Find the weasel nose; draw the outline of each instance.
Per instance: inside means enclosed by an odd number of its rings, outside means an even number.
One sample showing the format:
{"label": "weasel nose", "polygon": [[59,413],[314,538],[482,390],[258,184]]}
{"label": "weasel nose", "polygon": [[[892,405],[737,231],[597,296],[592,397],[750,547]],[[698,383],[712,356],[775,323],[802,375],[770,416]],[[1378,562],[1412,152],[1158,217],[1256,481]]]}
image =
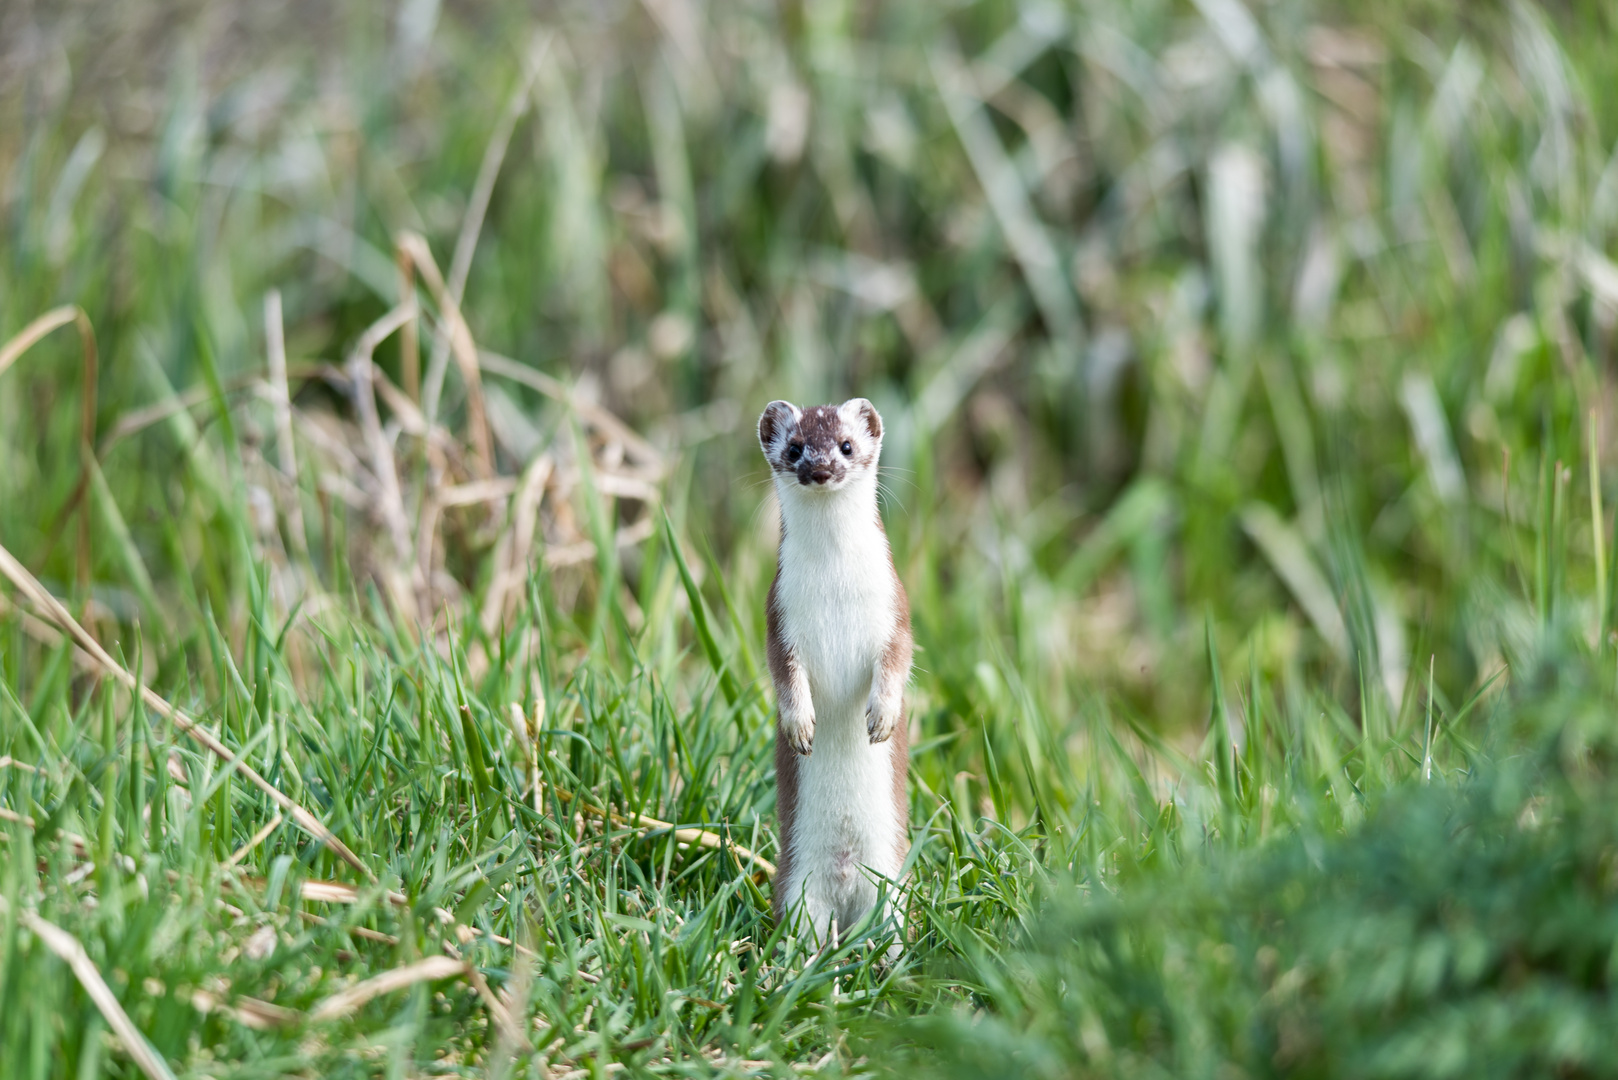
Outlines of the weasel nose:
{"label": "weasel nose", "polygon": [[820,466],[813,469],[810,473],[810,479],[817,484],[824,484],[831,478],[832,474],[831,470],[824,466]]}

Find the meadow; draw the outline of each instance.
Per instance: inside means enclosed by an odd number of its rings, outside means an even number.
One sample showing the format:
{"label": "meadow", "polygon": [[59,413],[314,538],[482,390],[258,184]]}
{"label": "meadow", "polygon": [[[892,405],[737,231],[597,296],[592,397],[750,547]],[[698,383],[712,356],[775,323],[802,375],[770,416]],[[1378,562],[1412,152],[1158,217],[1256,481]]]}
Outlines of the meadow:
{"label": "meadow", "polygon": [[[285,4],[92,1],[0,9],[0,1076],[22,1078],[801,1076],[1481,1077],[1618,1075],[1618,404],[1618,11],[1609,4],[1153,0],[829,3]],[[773,692],[761,657],[777,522],[753,423],[767,400],[838,401],[861,394],[884,413],[884,519],[913,610],[911,860],[892,890],[906,915],[819,952],[773,921]]]}

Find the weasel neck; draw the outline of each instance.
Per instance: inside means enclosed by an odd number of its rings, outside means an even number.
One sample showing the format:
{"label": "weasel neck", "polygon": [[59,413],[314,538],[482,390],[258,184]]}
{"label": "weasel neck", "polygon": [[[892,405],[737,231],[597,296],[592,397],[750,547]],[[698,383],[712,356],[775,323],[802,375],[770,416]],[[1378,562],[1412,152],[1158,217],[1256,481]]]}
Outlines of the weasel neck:
{"label": "weasel neck", "polygon": [[854,549],[876,545],[885,550],[887,541],[877,506],[877,486],[874,474],[854,478],[844,487],[835,491],[806,490],[794,481],[777,479],[777,490],[782,522],[782,546],[848,549]]}

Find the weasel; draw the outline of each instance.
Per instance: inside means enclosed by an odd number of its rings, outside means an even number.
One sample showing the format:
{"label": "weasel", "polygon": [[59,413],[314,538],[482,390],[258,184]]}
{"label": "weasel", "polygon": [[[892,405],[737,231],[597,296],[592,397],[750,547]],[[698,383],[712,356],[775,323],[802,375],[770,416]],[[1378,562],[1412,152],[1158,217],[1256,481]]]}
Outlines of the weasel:
{"label": "weasel", "polygon": [[896,881],[908,851],[908,730],[903,718],[903,691],[910,675],[913,648],[908,603],[877,508],[877,468],[883,437],[882,419],[868,399],[856,398],[841,404],[800,409],[785,401],[770,402],[759,419],[758,437],[778,494],[781,522],[777,569],[767,600],[767,656],[777,698],[776,756],[780,853],[773,900],[777,918],[799,918],[826,945],[872,910],[878,894],[873,874]]}

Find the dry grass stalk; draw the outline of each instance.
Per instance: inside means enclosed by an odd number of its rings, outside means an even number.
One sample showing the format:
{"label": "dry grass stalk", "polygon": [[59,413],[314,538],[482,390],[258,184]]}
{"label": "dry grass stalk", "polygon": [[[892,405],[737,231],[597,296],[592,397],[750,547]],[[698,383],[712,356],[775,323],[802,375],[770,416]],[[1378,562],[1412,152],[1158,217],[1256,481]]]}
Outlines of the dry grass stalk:
{"label": "dry grass stalk", "polygon": [[36,821],[31,817],[6,808],[0,807],[0,821],[5,821],[20,824],[30,829],[36,828]]}
{"label": "dry grass stalk", "polygon": [[[319,1023],[342,1019],[353,1014],[373,999],[417,983],[461,976],[473,982],[504,1039],[516,1029],[509,1011],[489,987],[481,973],[454,954],[453,948],[446,943],[445,948],[451,955],[430,957],[380,974],[326,997],[307,1016],[308,1020]],[[295,1026],[307,1018],[299,1011],[247,996],[239,996],[228,1003],[205,991],[196,991],[191,998],[193,1006],[204,1013],[218,1009],[225,1012],[238,1022],[256,1031]],[[525,1049],[531,1049],[525,1041],[519,1044]]]}
{"label": "dry grass stalk", "polygon": [[286,485],[286,518],[294,549],[301,558],[308,559],[307,537],[298,489],[298,473],[292,427],[281,297],[279,290],[271,289],[265,298],[265,331],[270,377],[269,388],[274,415],[279,466]]}
{"label": "dry grass stalk", "polygon": [[[476,966],[467,963],[466,976],[485,1004],[503,1040],[508,1040],[527,1051],[532,1048],[506,1006],[490,987],[486,979]],[[442,946],[446,954],[457,960],[462,959],[458,950],[449,941],[443,941]],[[463,944],[473,939],[474,935],[469,927],[457,926],[457,930]]]}
{"label": "dry grass stalk", "polygon": [[[342,438],[322,424],[313,416],[294,408],[292,414],[299,431],[307,441],[319,449],[334,462],[345,483],[356,491],[361,491],[348,477],[361,475],[366,471],[360,459]],[[369,497],[361,493],[355,505],[362,507],[369,507]]]}
{"label": "dry grass stalk", "polygon": [[316,1023],[340,1019],[354,1013],[375,998],[423,981],[432,981],[466,975],[473,969],[463,961],[446,956],[432,956],[408,965],[382,973],[332,995],[321,1002],[310,1012],[309,1018]]}
{"label": "dry grass stalk", "polygon": [[[430,427],[421,411],[404,390],[394,385],[381,367],[372,361],[370,377],[374,391],[393,414],[393,419],[404,433],[444,447],[453,446],[453,439],[440,427]],[[408,319],[404,325],[411,325]]]}
{"label": "dry grass stalk", "polygon": [[392,573],[387,583],[397,610],[414,611],[418,583],[415,572],[415,547],[403,501],[393,447],[383,432],[376,406],[372,355],[379,344],[414,316],[413,310],[403,306],[394,308],[368,327],[351,352],[346,368],[353,390],[353,398],[379,491],[378,504],[389,531],[393,549]]}
{"label": "dry grass stalk", "polygon": [[[74,859],[87,863],[92,857],[88,844],[82,836],[65,830],[58,830],[57,836],[70,848]],[[37,830],[37,822],[30,816],[5,808],[0,808],[0,821],[12,822],[33,830]],[[133,873],[136,869],[133,861],[129,856],[120,854],[114,857],[125,870]],[[0,840],[9,841],[9,834],[0,833]]]}
{"label": "dry grass stalk", "polygon": [[[655,503],[666,468],[658,451],[608,410],[575,396],[563,382],[504,357],[478,350],[458,306],[465,273],[444,282],[423,239],[409,232],[400,236],[397,251],[402,278],[409,280],[402,302],[363,332],[342,368],[320,363],[293,369],[287,363],[280,296],[273,291],[264,299],[268,376],[237,379],[227,390],[249,390],[270,407],[278,446],[278,476],[266,487],[277,492],[293,551],[307,561],[308,544],[298,487],[297,434],[315,453],[319,489],[384,522],[392,557],[373,562],[395,610],[427,621],[440,612],[451,618],[460,607],[458,583],[435,569],[445,510],[511,501],[508,521],[496,544],[494,575],[477,611],[481,624],[493,633],[520,592],[544,535],[549,534],[544,564],[554,570],[595,560],[596,545],[580,531],[582,517],[569,502],[578,485],[578,468],[546,450],[529,462],[519,477],[497,475],[481,387],[483,369],[546,395],[572,411],[589,437],[584,451],[594,457],[595,487],[599,495]],[[409,358],[416,315],[414,273],[419,273],[440,308],[440,319],[467,387],[469,462],[461,443],[416,403]],[[23,631],[47,644],[68,636],[78,666],[110,673],[130,686],[130,676],[41,588],[15,559],[8,559],[7,573],[46,620],[19,609]],[[82,309],[67,305],[38,318],[0,350],[0,372],[8,368],[33,344],[70,321],[78,324],[86,356],[85,458],[93,461],[95,350],[90,324]],[[291,405],[292,378],[321,378],[350,394],[357,423],[311,416]],[[121,439],[210,400],[204,387],[121,417],[100,449],[104,453]],[[394,430],[422,441],[429,467],[414,515],[407,506]],[[296,821],[369,877],[365,866],[314,817],[241,764],[244,777],[270,794]],[[405,332],[406,388],[395,387],[371,358],[379,344],[396,330]],[[166,702],[152,707],[175,717],[179,726],[227,761],[232,754],[197,722]],[[613,543],[619,550],[647,540],[652,532],[649,518],[618,529]],[[80,580],[87,581],[89,541],[81,521]],[[560,495],[542,530],[541,515],[548,489]],[[542,43],[537,41],[531,64],[537,65]],[[391,417],[385,429],[378,403]],[[487,656],[471,657],[484,670]],[[530,100],[526,90],[512,100]]]}
{"label": "dry grass stalk", "polygon": [[[544,562],[549,569],[585,564],[594,561],[597,551],[595,543],[588,539],[569,544],[550,547],[545,553]],[[614,537],[614,549],[624,549],[649,539],[655,532],[655,524],[649,516],[617,530]]]}
{"label": "dry grass stalk", "polygon": [[[126,412],[99,441],[96,448],[96,457],[104,461],[112,448],[125,439],[169,418],[182,411],[187,411],[211,402],[214,397],[213,387],[203,384],[173,395],[162,401]],[[234,377],[223,382],[222,389],[226,395],[233,395],[245,389],[252,390],[274,406],[273,388],[256,374]],[[305,366],[299,369],[288,369],[289,378],[321,373],[319,366]]]}
{"label": "dry grass stalk", "polygon": [[[61,641],[61,634],[53,625],[27,611],[17,607],[0,594],[0,616],[15,617],[25,634],[41,644],[54,647]],[[93,670],[97,668],[96,660],[74,643],[71,650],[74,665],[82,669]]]}
{"label": "dry grass stalk", "polygon": [[[407,252],[416,271],[425,282],[439,308],[439,319],[448,336],[450,349],[457,362],[467,393],[468,435],[480,478],[493,474],[493,450],[477,357],[477,349],[461,311],[458,299],[450,294],[425,239],[414,233],[406,231],[399,234],[396,245]],[[430,368],[423,392],[423,415],[429,418],[436,418],[437,399],[433,397],[433,373]]]}
{"label": "dry grass stalk", "polygon": [[[304,900],[343,904],[353,904],[359,901],[359,889],[345,883],[306,878],[299,887],[299,896]],[[402,907],[408,905],[408,898],[402,893],[390,890],[381,895],[391,906]],[[243,878],[244,883],[258,890],[267,889],[267,882],[261,878],[248,876]]]}
{"label": "dry grass stalk", "polygon": [[292,1026],[301,1020],[301,1014],[295,1010],[245,995],[236,997],[231,1003],[218,1006],[226,1011],[238,1022],[254,1030],[263,1031]]}
{"label": "dry grass stalk", "polygon": [[224,762],[231,764],[242,776],[288,813],[298,825],[331,848],[333,852],[369,879],[374,880],[374,874],[334,833],[309,811],[267,781],[249,765],[242,761],[207,728],[183,710],[165,700],[109,655],[69,612],[4,547],[0,547],[0,570],[35,608],[43,614],[94,661],[101,671],[140,696],[145,705],[169,719],[180,730],[198,742]]}
{"label": "dry grass stalk", "polygon": [[396,946],[400,943],[398,937],[359,926],[345,926],[310,912],[304,911],[298,913],[304,921],[314,925],[328,926],[352,936],[390,946]]}
{"label": "dry grass stalk", "polygon": [[605,440],[622,446],[628,458],[637,463],[647,480],[654,482],[666,474],[662,456],[653,446],[610,411],[594,403],[581,400],[561,381],[502,355],[481,349],[477,355],[482,370],[524,385],[565,405],[577,415],[582,423]]}
{"label": "dry grass stalk", "polygon": [[278,811],[268,823],[259,830],[245,843],[232,854],[225,864],[227,868],[235,867],[255,848],[271,835],[280,825],[284,819]]}
{"label": "dry grass stalk", "polygon": [[517,491],[519,480],[505,475],[484,480],[473,481],[440,489],[436,497],[437,504],[444,509],[487,502],[502,501]]}
{"label": "dry grass stalk", "polygon": [[677,842],[695,845],[713,850],[729,849],[737,861],[738,867],[744,868],[749,861],[767,878],[773,878],[778,870],[775,865],[747,847],[725,839],[712,831],[694,828],[678,828],[674,824],[641,814],[632,813],[625,815],[595,807],[573,793],[549,784],[550,789],[562,800],[575,803],[580,811],[618,826],[641,831],[671,831]]}
{"label": "dry grass stalk", "polygon": [[[376,562],[383,587],[397,611],[427,621],[437,614],[459,611],[459,585],[434,568],[443,555],[438,536],[447,510],[517,498],[497,545],[495,573],[477,612],[486,629],[497,626],[526,577],[541,538],[540,513],[547,485],[568,496],[577,486],[577,470],[547,452],[527,464],[521,478],[494,474],[492,438],[482,404],[481,371],[485,369],[551,397],[575,413],[591,440],[596,490],[602,495],[654,503],[665,468],[659,452],[608,410],[576,397],[563,382],[500,355],[478,351],[458,307],[458,297],[441,278],[423,239],[407,232],[399,238],[400,271],[412,270],[403,302],[365,330],[342,369],[329,364],[288,365],[280,297],[273,291],[264,299],[268,377],[248,376],[231,381],[227,392],[247,390],[270,407],[278,451],[272,482],[294,553],[307,561],[308,543],[298,488],[297,434],[315,453],[318,490],[383,521],[393,552]],[[442,309],[442,321],[468,389],[470,463],[463,456],[462,444],[416,403],[409,358],[418,308],[414,304],[414,272],[419,272]],[[67,305],[38,318],[0,350],[0,372],[54,329],[76,321],[86,349],[87,379],[94,381],[94,339],[83,310]],[[120,417],[87,465],[126,437],[211,400],[211,390],[199,387]],[[546,528],[556,527],[544,563],[552,569],[589,563],[596,557],[595,545],[579,531],[579,517],[563,498]],[[321,378],[351,397],[356,423],[308,415],[291,404],[290,381],[296,378]],[[385,406],[395,429],[422,441],[429,467],[416,511],[408,509],[399,451],[378,407]],[[396,330],[405,332],[406,388],[395,386],[371,358],[379,344]],[[622,549],[651,536],[648,519],[619,530],[614,543]],[[57,641],[55,629],[22,611],[23,630],[42,641]],[[87,575],[89,539],[81,524],[81,580]],[[100,667],[100,661],[74,644],[80,666]],[[93,425],[93,394],[87,397],[86,423]],[[90,447],[94,426],[85,427],[85,446]]]}
{"label": "dry grass stalk", "polygon": [[525,580],[538,520],[538,514],[546,486],[554,471],[554,459],[548,454],[540,454],[526,469],[520,482],[508,524],[496,545],[494,556],[494,568],[480,615],[480,622],[485,634],[493,634],[504,617],[508,598]]}
{"label": "dry grass stalk", "polygon": [[[359,889],[344,883],[307,878],[299,887],[299,896],[301,900],[338,904],[357,904],[360,899]],[[486,934],[480,929],[456,923],[452,912],[442,907],[434,907],[433,914],[440,922],[453,927],[458,936],[464,933],[477,937],[487,937],[490,941],[522,951],[524,947],[516,944],[510,939],[495,934]],[[402,892],[388,891],[380,894],[391,906],[402,908],[409,906],[409,900]],[[268,887],[264,878],[243,875],[241,879],[243,884],[261,892]],[[367,936],[376,933],[358,928],[350,928],[359,936]],[[393,939],[382,936],[374,939],[393,941]],[[529,957],[537,955],[528,950]],[[227,885],[232,879],[224,878]],[[583,975],[588,980],[594,976]]]}
{"label": "dry grass stalk", "polygon": [[[528,950],[517,950],[511,965],[511,976],[499,996],[508,1017],[526,1017],[535,964]],[[533,1052],[533,1046],[523,1031],[523,1022],[518,1020],[509,1031],[503,1026],[490,1060],[488,1075],[499,1080],[510,1075],[519,1052]],[[548,1068],[544,1060],[536,1060],[535,1064],[541,1077],[550,1077]],[[527,928],[526,921],[519,926],[520,931]]]}
{"label": "dry grass stalk", "polygon": [[[23,906],[16,911],[19,923],[69,966],[109,1026],[121,1041],[127,1053],[150,1080],[175,1080],[173,1072],[134,1024],[76,937]],[[0,896],[0,913],[10,909],[4,896]]]}
{"label": "dry grass stalk", "polygon": [[546,704],[542,693],[538,693],[532,720],[525,715],[520,704],[516,702],[509,703],[506,719],[523,757],[533,807],[536,813],[543,814],[542,782],[540,778],[539,760],[537,740],[543,726]]}
{"label": "dry grass stalk", "polygon": [[54,330],[71,322],[76,323],[81,337],[81,346],[88,356],[93,356],[95,351],[94,334],[86,313],[76,305],[63,305],[40,315],[10,339],[0,350],[0,374],[2,374],[30,348]]}

